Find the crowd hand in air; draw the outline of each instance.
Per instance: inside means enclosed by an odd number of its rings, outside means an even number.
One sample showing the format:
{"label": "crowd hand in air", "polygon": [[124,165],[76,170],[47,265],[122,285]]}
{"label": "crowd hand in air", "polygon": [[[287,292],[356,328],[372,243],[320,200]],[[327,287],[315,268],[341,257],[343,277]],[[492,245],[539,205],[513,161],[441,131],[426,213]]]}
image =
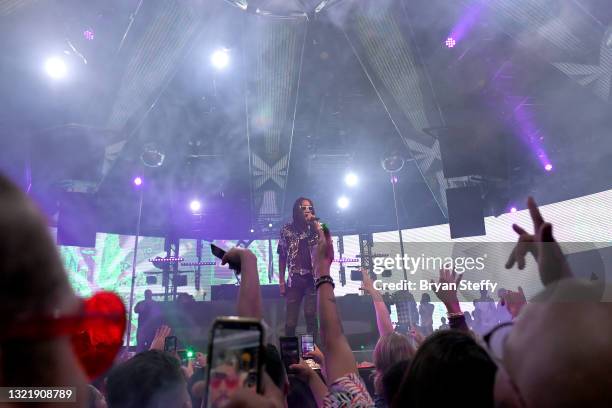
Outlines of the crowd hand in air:
{"label": "crowd hand in air", "polygon": [[314,350],[306,353],[305,356],[311,358],[318,364],[322,366],[324,366],[325,361],[324,356],[320,349],[315,345]]}
{"label": "crowd hand in air", "polygon": [[519,286],[517,291],[506,290],[502,297],[501,301],[513,318],[516,318],[527,301],[524,293],[522,287]]}
{"label": "crowd hand in air", "polygon": [[530,196],[527,201],[527,204],[534,228],[534,233],[530,234],[518,225],[514,224],[513,229],[519,236],[518,242],[512,251],[506,265],[507,270],[517,264],[520,270],[524,269],[526,263],[525,258],[527,253],[531,253],[536,258],[541,281],[546,286],[561,279],[571,277],[572,274],[566,259],[562,252],[560,247],[553,236],[552,229],[552,225],[544,220],[534,199]]}
{"label": "crowd hand in air", "polygon": [[380,293],[373,287],[373,282],[368,272],[365,268],[362,268],[361,270],[363,277],[361,288],[359,289],[365,292],[373,296]]}
{"label": "crowd hand in air", "polygon": [[[462,274],[456,274],[454,270],[441,269],[438,281],[439,283],[447,285],[440,285],[439,289],[433,291],[438,298],[446,307],[449,313],[456,313],[461,312],[456,290],[462,277]],[[450,289],[443,289],[443,287],[447,287]],[[431,280],[432,284],[435,281]],[[453,283],[456,285],[449,285]]]}
{"label": "crowd hand in air", "polygon": [[187,365],[186,366],[182,366],[181,368],[186,379],[188,380],[193,376],[194,372],[193,359],[188,359]]}
{"label": "crowd hand in air", "polygon": [[170,327],[166,325],[163,325],[156,329],[155,336],[150,346],[150,350],[155,350],[164,351],[165,340],[171,333]]}
{"label": "crowd hand in air", "polygon": [[412,326],[408,333],[411,339],[412,338],[413,339],[417,347],[421,345],[424,342],[425,338],[422,333],[418,330],[416,326]]}

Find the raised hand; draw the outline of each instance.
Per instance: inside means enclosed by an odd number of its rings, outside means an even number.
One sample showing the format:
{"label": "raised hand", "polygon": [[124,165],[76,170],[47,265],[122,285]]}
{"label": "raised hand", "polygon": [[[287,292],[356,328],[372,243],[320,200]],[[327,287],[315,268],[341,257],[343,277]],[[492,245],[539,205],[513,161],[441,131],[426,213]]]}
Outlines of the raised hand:
{"label": "raised hand", "polygon": [[[444,285],[441,285],[438,290],[433,290],[438,299],[445,304],[449,312],[456,312],[456,310],[450,310],[449,307],[455,308],[460,306],[459,305],[457,294],[457,288],[462,277],[462,274],[458,274],[451,270],[441,269],[438,282]],[[449,289],[442,289],[446,286]]]}
{"label": "raised hand", "polygon": [[315,345],[313,351],[306,353],[306,357],[310,357],[311,358],[318,364],[322,366],[324,366],[325,360],[324,356],[320,349]]}
{"label": "raised hand", "polygon": [[155,350],[164,351],[165,340],[171,333],[170,327],[166,325],[162,325],[157,329],[153,340],[150,346],[150,350]]}
{"label": "raised hand", "polygon": [[361,270],[363,277],[361,288],[359,289],[371,295],[372,295],[379,292],[374,288],[372,279],[371,278],[368,272],[365,268],[362,268]]}
{"label": "raised hand", "polygon": [[523,289],[519,286],[517,292],[509,290],[506,290],[502,296],[502,303],[507,309],[514,319],[520,312],[520,311],[527,302]]}
{"label": "raised hand", "polygon": [[572,273],[562,252],[560,247],[554,238],[552,232],[552,225],[544,220],[534,199],[529,197],[527,203],[534,228],[534,234],[530,234],[518,225],[514,224],[513,229],[520,236],[517,244],[511,253],[506,265],[507,270],[517,264],[520,269],[524,269],[526,263],[525,258],[526,254],[530,253],[536,258],[541,281],[546,286],[560,279],[571,277]]}

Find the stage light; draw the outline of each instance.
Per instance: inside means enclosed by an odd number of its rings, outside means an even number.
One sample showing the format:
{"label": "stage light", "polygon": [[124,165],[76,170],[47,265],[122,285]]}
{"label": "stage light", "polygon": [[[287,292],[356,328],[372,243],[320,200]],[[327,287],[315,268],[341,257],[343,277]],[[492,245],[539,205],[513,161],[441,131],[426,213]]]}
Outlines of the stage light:
{"label": "stage light", "polygon": [[515,213],[517,212],[517,208],[515,207],[511,207],[510,210],[511,213]]}
{"label": "stage light", "polygon": [[199,200],[195,199],[191,201],[189,206],[192,212],[196,213],[200,211],[202,206],[201,202]]}
{"label": "stage light", "polygon": [[85,39],[90,41],[94,39],[95,37],[93,30],[88,29],[83,32],[83,35]]}
{"label": "stage light", "polygon": [[358,183],[358,177],[356,174],[352,173],[347,173],[344,180],[347,186],[352,187],[356,186]]}
{"label": "stage light", "polygon": [[449,48],[454,48],[456,44],[456,40],[452,37],[448,37],[445,42],[445,45]]}
{"label": "stage light", "polygon": [[392,184],[397,184],[398,182],[398,177],[396,175],[392,175],[390,180]]}
{"label": "stage light", "polygon": [[252,227],[250,230],[251,233],[254,233],[255,231]]}
{"label": "stage light", "polygon": [[272,222],[271,224],[270,222],[268,225],[269,228],[272,228],[273,226]]}
{"label": "stage light", "polygon": [[65,77],[67,73],[67,67],[64,61],[60,58],[57,57],[53,57],[46,60],[45,65],[45,70],[50,77],[54,79],[61,79]]}
{"label": "stage light", "polygon": [[219,49],[214,52],[211,57],[211,61],[214,67],[220,70],[226,68],[229,63],[229,50],[224,48],[223,49]]}
{"label": "stage light", "polygon": [[548,163],[544,166],[544,169],[548,172],[552,171],[553,169],[553,168],[552,164]]}
{"label": "stage light", "polygon": [[133,181],[134,185],[139,186],[141,186],[143,181],[141,177],[137,176],[138,177],[135,177]]}
{"label": "stage light", "polygon": [[337,201],[337,206],[341,209],[346,209],[349,205],[350,204],[350,200],[345,196],[341,196]]}

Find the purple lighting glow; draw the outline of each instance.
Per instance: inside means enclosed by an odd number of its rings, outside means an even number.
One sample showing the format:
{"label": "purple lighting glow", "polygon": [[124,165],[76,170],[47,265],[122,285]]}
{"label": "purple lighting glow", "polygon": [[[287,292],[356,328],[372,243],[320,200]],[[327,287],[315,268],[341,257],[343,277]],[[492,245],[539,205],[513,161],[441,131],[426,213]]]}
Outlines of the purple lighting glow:
{"label": "purple lighting glow", "polygon": [[515,213],[517,212],[517,208],[515,207],[511,207],[510,210],[511,213]]}
{"label": "purple lighting glow", "polygon": [[93,31],[88,29],[83,32],[83,35],[85,39],[90,41],[94,39],[94,33]]}
{"label": "purple lighting glow", "polygon": [[[448,38],[446,43],[447,47],[452,48],[456,45],[455,44],[463,39],[477,22],[483,10],[483,5],[479,3],[475,3],[467,8],[464,12],[461,17],[453,28]],[[449,40],[452,40],[452,46],[449,45]]]}
{"label": "purple lighting glow", "polygon": [[456,44],[456,40],[452,37],[448,37],[445,42],[445,45],[449,48],[454,48]]}
{"label": "purple lighting glow", "polygon": [[552,171],[553,167],[552,164],[548,163],[544,166],[544,169],[548,172]]}
{"label": "purple lighting glow", "polygon": [[143,180],[142,179],[142,178],[138,176],[139,177],[135,177],[133,181],[134,185],[138,186],[142,185]]}

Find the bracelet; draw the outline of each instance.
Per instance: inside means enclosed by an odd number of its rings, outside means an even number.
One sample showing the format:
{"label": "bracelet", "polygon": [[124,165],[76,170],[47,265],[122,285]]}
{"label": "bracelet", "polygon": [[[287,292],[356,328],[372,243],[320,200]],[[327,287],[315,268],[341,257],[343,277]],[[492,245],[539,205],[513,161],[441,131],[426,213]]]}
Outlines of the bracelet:
{"label": "bracelet", "polygon": [[328,275],[325,275],[320,277],[315,280],[315,288],[318,289],[321,285],[326,283],[331,284],[334,289],[335,287],[335,285],[332,277]]}
{"label": "bracelet", "polygon": [[448,311],[447,316],[449,319],[454,318],[464,317],[464,314],[461,312],[449,312]]}

